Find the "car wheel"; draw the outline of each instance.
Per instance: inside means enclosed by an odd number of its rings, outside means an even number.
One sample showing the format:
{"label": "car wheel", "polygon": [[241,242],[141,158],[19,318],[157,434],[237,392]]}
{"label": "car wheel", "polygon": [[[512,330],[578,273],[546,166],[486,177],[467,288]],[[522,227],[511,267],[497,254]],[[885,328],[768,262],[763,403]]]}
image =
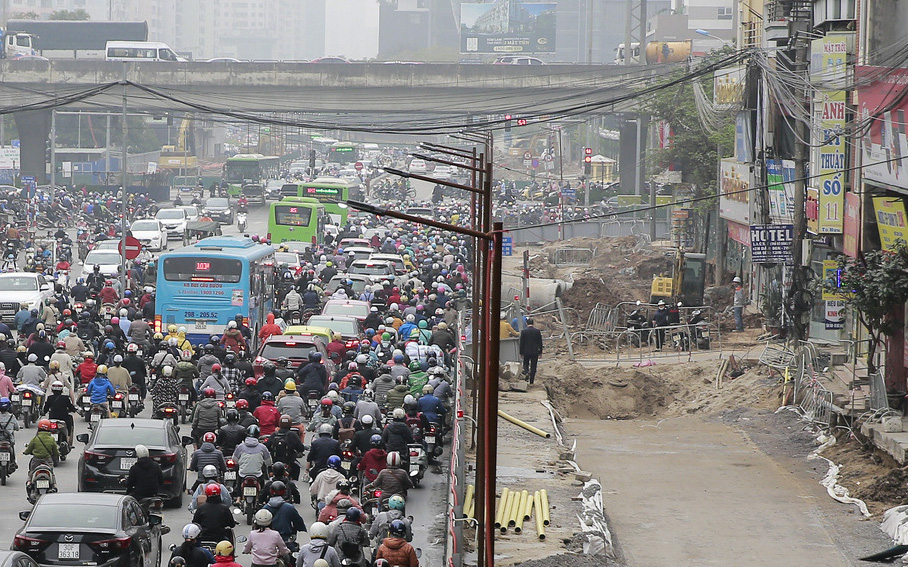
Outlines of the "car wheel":
{"label": "car wheel", "polygon": [[167,504],[169,507],[177,509],[182,507],[184,495],[186,491],[185,482],[184,482],[182,487],[178,494],[174,497],[168,500]]}

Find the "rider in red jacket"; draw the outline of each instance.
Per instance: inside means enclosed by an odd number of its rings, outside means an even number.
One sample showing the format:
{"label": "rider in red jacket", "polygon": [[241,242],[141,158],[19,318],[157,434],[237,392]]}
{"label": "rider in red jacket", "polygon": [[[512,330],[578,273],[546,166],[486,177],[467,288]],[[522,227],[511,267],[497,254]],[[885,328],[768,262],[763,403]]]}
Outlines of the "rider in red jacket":
{"label": "rider in red jacket", "polygon": [[279,410],[275,407],[274,396],[269,390],[262,393],[262,404],[254,410],[253,415],[258,420],[261,435],[271,435],[279,427],[281,414]]}

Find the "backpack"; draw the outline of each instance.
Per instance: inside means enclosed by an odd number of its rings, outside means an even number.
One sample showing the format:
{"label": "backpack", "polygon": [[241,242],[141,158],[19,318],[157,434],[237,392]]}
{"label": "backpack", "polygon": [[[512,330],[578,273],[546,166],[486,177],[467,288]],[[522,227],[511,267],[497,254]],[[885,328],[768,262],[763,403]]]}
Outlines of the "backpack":
{"label": "backpack", "polygon": [[286,438],[287,433],[279,432],[272,435],[270,445],[270,451],[275,461],[285,462],[286,463],[293,459],[291,459],[290,452]]}
{"label": "backpack", "polygon": [[[355,418],[342,418],[338,423],[338,441],[343,444],[345,441],[352,440],[356,431],[355,427],[358,423]],[[345,420],[349,419],[349,423],[345,425]]]}

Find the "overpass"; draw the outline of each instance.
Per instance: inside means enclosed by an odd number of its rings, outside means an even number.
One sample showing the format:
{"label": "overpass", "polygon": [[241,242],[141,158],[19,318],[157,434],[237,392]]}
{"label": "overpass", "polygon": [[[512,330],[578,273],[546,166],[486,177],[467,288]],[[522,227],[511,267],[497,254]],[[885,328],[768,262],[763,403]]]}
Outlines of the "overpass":
{"label": "overpass", "polygon": [[22,172],[43,178],[45,145],[49,130],[50,106],[120,110],[125,90],[129,111],[180,111],[224,113],[241,119],[243,114],[268,112],[279,113],[334,114],[328,127],[340,129],[368,121],[362,114],[399,115],[390,122],[401,132],[414,117],[436,116],[461,117],[465,126],[469,115],[525,114],[535,116],[590,112],[600,113],[620,110],[609,102],[626,95],[650,81],[662,79],[679,67],[627,67],[611,65],[549,65],[537,66],[433,64],[316,64],[289,62],[187,63],[152,62],[124,63],[95,60],[28,60],[0,60],[0,112],[15,114],[20,133]]}

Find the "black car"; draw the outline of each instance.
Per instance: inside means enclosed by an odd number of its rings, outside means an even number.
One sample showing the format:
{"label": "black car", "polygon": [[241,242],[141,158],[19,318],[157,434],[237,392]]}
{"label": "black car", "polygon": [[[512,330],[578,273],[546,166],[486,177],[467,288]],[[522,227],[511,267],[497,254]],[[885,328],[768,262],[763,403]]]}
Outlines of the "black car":
{"label": "black car", "polygon": [[203,208],[204,214],[214,220],[226,224],[233,224],[235,217],[235,213],[233,207],[233,203],[231,199],[226,197],[212,197],[205,202]]}
{"label": "black car", "polygon": [[90,565],[100,567],[130,567],[138,565],[160,565],[162,549],[161,538],[171,529],[160,524],[161,516],[147,515],[135,499],[127,495],[105,494],[94,495],[90,498],[78,493],[52,493],[42,496],[31,510],[20,512],[19,517],[26,522],[15,535],[12,550],[24,552],[42,566]]}
{"label": "black car", "polygon": [[36,561],[26,554],[20,551],[14,551],[0,550],[0,567],[39,567]]}
{"label": "black car", "polygon": [[186,473],[187,463],[185,446],[193,443],[191,437],[180,437],[177,429],[170,420],[136,419],[102,419],[91,434],[80,434],[75,438],[86,445],[78,463],[78,492],[104,492],[125,493],[125,484],[120,480],[126,478],[131,467],[136,461],[135,447],[139,444],[146,445],[150,455],[162,468],[164,479],[164,492],[160,496],[174,506],[180,506],[186,489]]}

